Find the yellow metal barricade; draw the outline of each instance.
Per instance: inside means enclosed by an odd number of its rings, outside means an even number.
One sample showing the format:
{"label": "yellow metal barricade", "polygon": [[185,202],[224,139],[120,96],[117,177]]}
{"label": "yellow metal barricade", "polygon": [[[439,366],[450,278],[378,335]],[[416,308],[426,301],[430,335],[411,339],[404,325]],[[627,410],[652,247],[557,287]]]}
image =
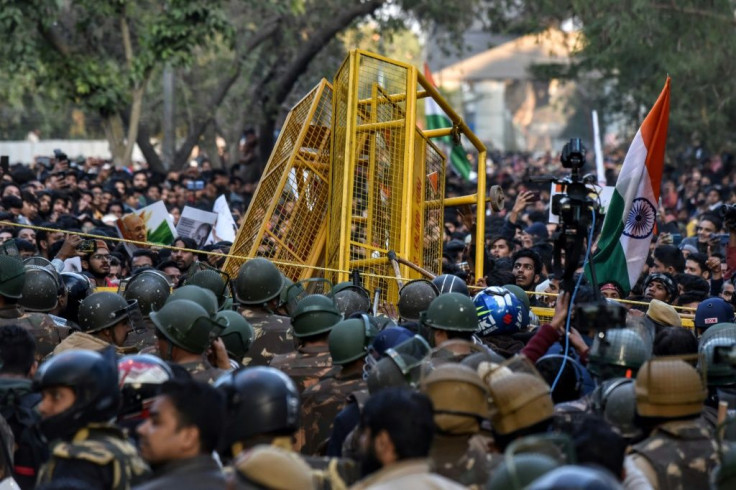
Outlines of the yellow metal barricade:
{"label": "yellow metal barricade", "polygon": [[293,280],[305,279],[315,275],[315,269],[303,265],[317,265],[323,252],[326,233],[326,218],[328,206],[331,120],[332,116],[332,85],[324,79],[294,107],[289,113],[231,250],[231,256],[227,259],[223,268],[230,276],[235,276],[246,257],[266,257],[278,263],[281,271]]}
{"label": "yellow metal barricade", "polygon": [[[397,282],[393,279],[394,269],[387,259],[389,251],[435,274],[441,273],[446,158],[429,138],[449,134],[452,128],[430,134],[417,128],[417,101],[429,94],[426,90],[420,91],[419,86],[427,83],[415,67],[368,52],[357,50],[350,53],[334,78],[333,131],[330,200],[326,266],[334,283],[349,279],[349,271],[359,270],[364,273],[365,287],[371,291],[381,288],[383,300],[396,301],[398,294]],[[484,215],[484,193],[479,183],[480,192],[464,201],[480,203],[479,214]],[[402,278],[418,278],[418,273],[403,265],[399,270]],[[484,176],[485,148],[478,142],[478,150],[482,155]],[[481,218],[478,231],[482,244],[483,227]],[[455,124],[461,120],[453,113]],[[431,96],[442,99],[435,91]],[[482,271],[482,260],[476,266]]]}
{"label": "yellow metal barricade", "polygon": [[[348,280],[351,270],[361,270],[366,286],[371,292],[381,288],[383,300],[397,301],[398,287],[393,266],[388,262],[387,255],[391,250],[399,257],[435,274],[441,273],[444,205],[477,204],[478,216],[485,216],[485,148],[438,93],[414,66],[355,49],[338,70],[332,86],[324,80],[290,111],[224,267],[232,277],[247,258],[259,256],[272,259],[287,276],[294,280],[323,275],[335,283]],[[445,156],[430,139],[451,135],[465,135],[478,153],[478,190],[476,194],[445,200]],[[433,97],[452,121],[452,127],[425,132],[417,126],[417,108],[424,97]],[[481,245],[476,252],[475,271],[479,278],[483,267],[483,249]],[[398,272],[403,279],[419,278],[418,273],[402,264]],[[477,243],[483,244],[484,219],[478,219],[476,231]]]}

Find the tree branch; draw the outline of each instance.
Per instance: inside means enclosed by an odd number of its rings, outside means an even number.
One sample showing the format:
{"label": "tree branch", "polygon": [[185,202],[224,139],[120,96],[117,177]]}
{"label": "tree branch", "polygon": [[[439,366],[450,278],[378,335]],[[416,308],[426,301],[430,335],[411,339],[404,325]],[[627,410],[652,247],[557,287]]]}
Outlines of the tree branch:
{"label": "tree branch", "polygon": [[339,32],[347,27],[356,19],[374,12],[384,4],[386,0],[371,0],[354,5],[350,8],[343,10],[321,29],[313,34],[293,60],[286,68],[276,81],[272,92],[273,100],[276,106],[280,105],[288,96],[300,75],[305,72],[309,64],[328,42]]}
{"label": "tree branch", "polygon": [[276,33],[282,17],[274,17],[264,23],[260,30],[250,37],[236,49],[236,57],[235,64],[231,72],[214,91],[205,107],[207,108],[206,112],[196,117],[189,131],[186,139],[175,153],[174,168],[177,168],[185,163],[193,148],[198,143],[199,139],[213,119],[216,111],[242,73],[244,61],[251,52]]}

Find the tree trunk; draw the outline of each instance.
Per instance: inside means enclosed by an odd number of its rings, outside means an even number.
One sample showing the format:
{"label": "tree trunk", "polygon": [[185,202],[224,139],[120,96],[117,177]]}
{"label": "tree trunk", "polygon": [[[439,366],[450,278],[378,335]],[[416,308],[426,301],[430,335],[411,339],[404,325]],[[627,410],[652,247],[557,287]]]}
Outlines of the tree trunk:
{"label": "tree trunk", "polygon": [[137,142],[145,159],[152,171],[166,175],[168,168],[163,161],[150,142],[150,133],[147,127],[143,124],[139,124]]}
{"label": "tree trunk", "polygon": [[118,113],[108,116],[103,119],[103,128],[108,141],[113,163],[117,167],[125,166],[125,159],[126,151],[124,126],[122,118]]}
{"label": "tree trunk", "polygon": [[132,155],[137,139],[141,116],[143,97],[145,92],[146,82],[145,79],[141,84],[133,90],[133,100],[128,123],[128,134],[125,147],[124,161],[126,166],[132,162]]}

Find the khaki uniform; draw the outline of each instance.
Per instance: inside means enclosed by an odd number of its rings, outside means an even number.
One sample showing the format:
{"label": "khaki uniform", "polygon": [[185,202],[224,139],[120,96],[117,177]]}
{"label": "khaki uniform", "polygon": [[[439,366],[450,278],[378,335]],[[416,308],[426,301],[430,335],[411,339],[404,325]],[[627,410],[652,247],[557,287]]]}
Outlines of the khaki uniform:
{"label": "khaki uniform", "polygon": [[285,354],[275,355],[269,365],[272,367],[280,370],[289,376],[295,383],[300,394],[306,389],[317,384],[321,378],[327,375],[332,368],[332,360],[327,345],[318,345],[314,346],[301,346],[296,351]]}
{"label": "khaki uniform", "polygon": [[209,361],[203,358],[201,361],[184,363],[180,363],[179,365],[187,370],[195,380],[212,384],[222,375],[226,373],[226,371],[215,367],[210,364]]}
{"label": "khaki uniform", "polygon": [[467,488],[440,475],[430,472],[430,467],[427,461],[422,459],[409,459],[392,464],[372,474],[349,488],[353,490],[404,490],[416,488],[429,488],[439,490],[457,490]]}
{"label": "khaki uniform", "polygon": [[7,305],[0,308],[0,326],[17,324],[29,331],[33,336],[36,342],[36,358],[39,362],[54,350],[64,339],[70,335],[71,330],[68,326],[56,324],[50,316],[42,313],[30,312],[25,312],[20,305]]}
{"label": "khaki uniform", "polygon": [[290,318],[269,313],[260,309],[252,309],[247,307],[240,310],[241,313],[252,326],[255,333],[253,341],[246,356],[241,363],[245,366],[268,366],[274,355],[293,352],[295,347],[290,328]]}
{"label": "khaki uniform", "polygon": [[127,440],[123,432],[114,426],[105,424],[91,424],[76,433],[70,442],[58,440],[51,448],[51,457],[39,472],[38,485],[62,478],[73,478],[81,480],[93,487],[117,490],[127,489],[143,480],[151,471],[138,454],[135,447]]}
{"label": "khaki uniform", "polygon": [[644,474],[655,489],[662,490],[709,488],[709,475],[718,463],[718,449],[716,437],[702,418],[687,420],[677,420],[665,423],[657,427],[648,438],[631,447],[630,459]]}
{"label": "khaki uniform", "polygon": [[305,390],[301,397],[302,403],[301,414],[302,426],[297,435],[297,447],[303,454],[308,455],[325,454],[326,445],[331,433],[334,419],[346,403],[348,397],[351,393],[367,388],[362,376],[362,371],[350,374],[339,371],[334,374],[328,376],[315,385]]}
{"label": "khaki uniform", "polygon": [[83,332],[75,332],[66,338],[54,349],[52,354],[55,355],[68,350],[77,349],[101,351],[109,347],[115,347],[116,353],[120,356],[122,356],[133,352],[133,349],[126,349],[115,346],[93,335]]}
{"label": "khaki uniform", "polygon": [[432,467],[436,473],[461,484],[474,488],[483,488],[488,479],[491,472],[504,458],[500,457],[493,458],[490,452],[492,444],[491,439],[480,434],[472,435],[453,435],[437,434],[434,438],[430,454],[430,458],[432,462]]}

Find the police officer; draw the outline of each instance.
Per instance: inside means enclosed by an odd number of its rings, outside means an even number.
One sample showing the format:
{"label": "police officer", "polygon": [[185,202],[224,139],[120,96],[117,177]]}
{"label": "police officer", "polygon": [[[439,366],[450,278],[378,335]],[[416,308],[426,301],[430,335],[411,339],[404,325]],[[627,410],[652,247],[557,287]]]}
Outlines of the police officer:
{"label": "police officer", "polygon": [[279,303],[281,293],[286,284],[284,278],[277,268],[268,259],[254,258],[242,265],[235,281],[235,288],[236,298],[241,305],[239,312],[248,320],[255,330],[255,338],[248,355],[243,361],[244,365],[267,365],[275,354],[285,354],[294,350],[293,338],[290,332],[290,319],[274,313]]}
{"label": "police officer", "polygon": [[415,322],[419,320],[421,312],[426,310],[432,301],[439,295],[439,291],[433,283],[423,279],[419,279],[408,282],[400,289],[397,307],[399,315],[402,320]]}
{"label": "police officer", "polygon": [[228,283],[221,272],[213,269],[205,269],[195,272],[186,282],[187,285],[195,285],[209,290],[213,292],[217,298],[219,310],[228,309],[232,309],[232,299],[228,293]]}
{"label": "police officer", "polygon": [[67,289],[59,276],[53,268],[49,268],[36,265],[25,265],[26,275],[22,296],[19,302],[25,311],[53,314],[56,321],[64,323],[64,319],[57,316],[59,312],[64,309],[67,299]]}
{"label": "police officer", "polygon": [[363,376],[365,361],[369,347],[378,332],[371,323],[368,315],[361,314],[359,318],[344,320],[335,325],[329,335],[328,340],[329,349],[333,364],[341,368],[324,377],[319,383],[305,390],[302,394],[302,424],[297,443],[302,453],[308,455],[325,454],[327,444],[335,417],[344,406],[348,395],[366,387]]}
{"label": "police officer", "polygon": [[252,343],[255,333],[253,328],[242,315],[232,310],[222,310],[216,314],[216,320],[220,323],[226,322],[227,325],[220,335],[231,364],[235,368],[240,367]]}
{"label": "police officer", "polygon": [[648,438],[632,446],[630,457],[654,487],[658,489],[683,488],[708,488],[709,474],[717,463],[718,447],[713,433],[700,415],[707,395],[707,391],[697,370],[682,359],[661,358],[648,361],[640,368],[635,381],[636,407],[641,426],[650,434]]}
{"label": "police officer", "polygon": [[430,457],[437,473],[467,486],[474,485],[481,486],[487,482],[493,464],[489,450],[492,444],[490,439],[480,435],[481,422],[489,417],[488,390],[478,375],[472,368],[456,363],[447,363],[438,366],[421,381],[421,391],[429,397],[433,405],[436,434],[432,444]]}
{"label": "police officer", "polygon": [[70,331],[69,327],[58,325],[48,315],[41,313],[26,313],[19,304],[25,282],[26,273],[23,263],[17,258],[6,255],[0,255],[0,326],[14,324],[20,325],[31,333],[36,341],[37,349],[35,358],[39,361],[52,352],[61,341],[69,335]]}
{"label": "police officer", "polygon": [[126,489],[140,481],[149,471],[147,465],[139,457],[136,450],[121,431],[109,422],[116,414],[120,400],[117,368],[113,349],[109,349],[102,353],[86,350],[72,350],[56,355],[40,367],[35,377],[35,384],[42,397],[39,409],[42,418],[41,430],[50,442],[51,457],[40,470],[38,484],[69,478],[80,480],[93,488]]}
{"label": "police officer", "polygon": [[440,295],[431,302],[427,310],[421,314],[420,321],[423,327],[427,328],[430,342],[433,346],[440,347],[447,344],[447,355],[457,362],[477,351],[468,349],[461,344],[448,342],[457,339],[481,343],[475,337],[475,333],[478,329],[478,318],[476,312],[476,307],[473,302],[468,296],[452,292]]}
{"label": "police officer", "polygon": [[[215,386],[225,392],[227,411],[223,433],[221,452],[226,459],[235,458],[259,445],[265,444],[292,452],[295,433],[299,427],[300,405],[299,395],[295,385],[289,377],[279,370],[269,367],[256,366],[243,368],[225,375],[217,381]],[[312,468],[312,475],[319,488],[345,488],[359,478],[358,468],[350,461],[334,459],[311,457],[303,457],[304,461]]]}
{"label": "police officer", "polygon": [[142,328],[142,319],[136,301],[127,301],[121,296],[115,293],[107,292],[98,292],[89,296],[82,301],[79,312],[79,320],[82,331],[74,333],[62,341],[54,350],[54,354],[73,349],[86,349],[98,351],[114,345],[120,354],[126,351],[122,348],[130,331]]}
{"label": "police officer", "polygon": [[488,388],[491,398],[494,402],[490,414],[492,430],[495,446],[503,452],[509,444],[519,437],[534,434],[547,432],[553,420],[554,412],[554,407],[549,387],[543,379],[537,375],[521,372],[512,372],[506,368],[500,368],[485,376],[484,380]]}
{"label": "police officer", "polygon": [[121,284],[118,292],[128,301],[137,300],[142,315],[145,328],[141,333],[131,332],[124,346],[131,346],[140,351],[145,348],[152,348],[155,344],[155,326],[150,319],[151,312],[161,309],[170,295],[171,285],[167,277],[159,271],[152,269],[145,269],[135,274]]}
{"label": "police officer", "polygon": [[182,299],[190,300],[196,303],[200,306],[205,309],[210,318],[214,318],[217,313],[219,308],[215,294],[208,289],[193,285],[185,285],[174,290],[170,296],[166,299],[165,304]]}
{"label": "police officer", "polygon": [[160,310],[149,314],[155,326],[158,345],[158,351],[163,359],[177,364],[186,369],[195,380],[212,383],[226,371],[211,365],[205,357],[206,351],[225,326],[211,319],[207,311],[196,303],[189,300],[181,299],[174,301],[169,301]]}
{"label": "police officer", "polygon": [[333,368],[328,345],[328,336],[334,326],[343,318],[332,299],[320,294],[312,294],[301,299],[297,305],[291,320],[293,334],[299,344],[296,351],[286,354],[281,354],[274,356],[269,365],[284,372],[293,379],[300,394],[306,389],[314,385]]}

